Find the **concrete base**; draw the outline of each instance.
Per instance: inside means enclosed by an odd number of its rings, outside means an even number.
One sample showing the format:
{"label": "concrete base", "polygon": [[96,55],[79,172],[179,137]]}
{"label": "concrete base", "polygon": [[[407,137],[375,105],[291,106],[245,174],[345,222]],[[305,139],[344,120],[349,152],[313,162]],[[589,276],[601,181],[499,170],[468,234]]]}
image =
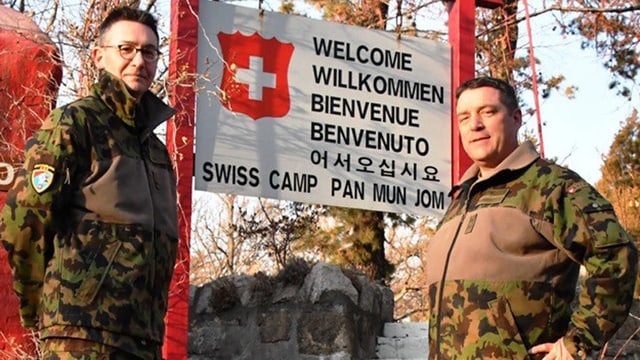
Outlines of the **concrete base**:
{"label": "concrete base", "polygon": [[376,352],[378,359],[393,360],[405,359],[410,360],[423,360],[428,358],[428,323],[386,323],[384,326],[383,337],[379,337]]}

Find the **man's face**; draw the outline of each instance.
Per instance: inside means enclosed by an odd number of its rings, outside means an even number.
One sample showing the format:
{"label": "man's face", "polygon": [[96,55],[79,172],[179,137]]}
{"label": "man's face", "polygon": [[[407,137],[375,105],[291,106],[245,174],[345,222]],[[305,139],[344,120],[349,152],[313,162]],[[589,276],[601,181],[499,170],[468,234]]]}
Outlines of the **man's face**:
{"label": "man's face", "polygon": [[138,99],[148,90],[155,76],[157,65],[157,59],[153,61],[146,61],[143,57],[142,52],[134,50],[134,55],[132,59],[128,60],[122,57],[118,48],[119,45],[128,45],[138,48],[157,49],[158,40],[152,29],[145,25],[137,22],[124,20],[114,23],[103,36],[101,44],[93,50],[92,55],[95,63],[98,69],[105,70],[123,81],[132,95]]}
{"label": "man's face", "polygon": [[494,168],[502,162],[511,152],[517,148],[517,133],[521,123],[521,113],[519,109],[510,112],[500,100],[500,91],[490,86],[467,90],[461,93],[457,103],[456,111],[462,143],[467,155],[483,170],[489,170]]}

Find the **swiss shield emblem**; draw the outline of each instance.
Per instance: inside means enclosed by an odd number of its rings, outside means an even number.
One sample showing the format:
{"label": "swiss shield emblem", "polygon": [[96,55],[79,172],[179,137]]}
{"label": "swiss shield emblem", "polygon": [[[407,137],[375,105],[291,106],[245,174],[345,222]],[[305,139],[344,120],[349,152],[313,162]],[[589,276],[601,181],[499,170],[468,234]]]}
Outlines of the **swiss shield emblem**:
{"label": "swiss shield emblem", "polygon": [[267,40],[263,38],[257,33],[248,36],[236,32],[232,34],[219,33],[218,37],[225,64],[221,85],[223,92],[222,105],[230,111],[242,113],[255,120],[265,117],[284,117],[289,111],[291,107],[288,80],[288,73],[289,65],[294,49],[293,44],[280,42],[275,37]]}

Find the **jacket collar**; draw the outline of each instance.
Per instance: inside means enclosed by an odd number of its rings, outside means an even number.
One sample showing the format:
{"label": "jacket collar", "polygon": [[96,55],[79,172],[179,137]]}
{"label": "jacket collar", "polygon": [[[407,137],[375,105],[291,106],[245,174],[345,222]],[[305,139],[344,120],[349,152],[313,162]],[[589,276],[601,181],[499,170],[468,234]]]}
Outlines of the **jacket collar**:
{"label": "jacket collar", "polygon": [[[535,147],[530,141],[526,141],[521,144],[497,166],[491,175],[482,178],[481,181],[485,181],[488,179],[498,176],[498,174],[507,171],[514,171],[525,167],[537,160],[540,156]],[[451,194],[457,190],[465,183],[478,177],[479,173],[479,165],[473,164],[463,175],[459,182],[452,189],[450,193]]]}
{"label": "jacket collar", "polygon": [[[108,72],[103,70],[100,73],[99,81],[93,87],[94,95],[102,100],[109,109],[128,126],[139,128],[144,139],[147,136],[159,125],[174,115],[176,111],[172,108],[168,106],[159,98],[149,91],[144,93],[139,104],[137,103],[135,98],[131,95],[122,81],[116,78]],[[136,113],[141,114],[146,114],[140,119],[136,120]]]}

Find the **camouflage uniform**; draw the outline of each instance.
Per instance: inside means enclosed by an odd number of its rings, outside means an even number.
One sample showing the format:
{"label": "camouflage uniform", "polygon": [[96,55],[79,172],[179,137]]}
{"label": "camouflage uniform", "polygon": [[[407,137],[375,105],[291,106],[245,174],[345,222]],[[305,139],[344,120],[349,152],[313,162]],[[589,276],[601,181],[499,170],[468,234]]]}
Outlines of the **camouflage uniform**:
{"label": "camouflage uniform", "polygon": [[48,338],[44,340],[44,349],[41,355],[41,359],[52,360],[139,360],[139,357],[135,357],[129,353],[106,345],[79,339],[59,338]]}
{"label": "camouflage uniform", "polygon": [[[637,252],[630,237],[617,221],[611,205],[574,172],[541,159],[531,143],[524,143],[502,162],[492,175],[477,179],[478,167],[474,165],[464,175],[460,183],[452,189],[453,200],[428,246],[427,282],[429,298],[429,354],[431,359],[526,359],[528,349],[537,344],[554,342],[562,336],[569,353],[583,359],[593,350],[599,350],[623,323],[631,305],[637,269]],[[588,274],[581,283],[578,306],[573,312],[570,306],[574,296],[580,265],[584,265]]]}
{"label": "camouflage uniform", "polygon": [[164,316],[167,309],[169,285],[176,255],[178,234],[176,200],[176,181],[169,155],[164,145],[152,131],[176,112],[148,91],[138,105],[123,83],[104,70],[91,95],[53,111],[38,132],[27,142],[25,163],[19,173],[14,187],[8,194],[0,226],[0,236],[8,254],[14,278],[14,288],[21,301],[20,314],[24,327],[39,327],[43,340],[49,337],[85,339],[123,349],[146,359],[156,358],[164,336]]}

